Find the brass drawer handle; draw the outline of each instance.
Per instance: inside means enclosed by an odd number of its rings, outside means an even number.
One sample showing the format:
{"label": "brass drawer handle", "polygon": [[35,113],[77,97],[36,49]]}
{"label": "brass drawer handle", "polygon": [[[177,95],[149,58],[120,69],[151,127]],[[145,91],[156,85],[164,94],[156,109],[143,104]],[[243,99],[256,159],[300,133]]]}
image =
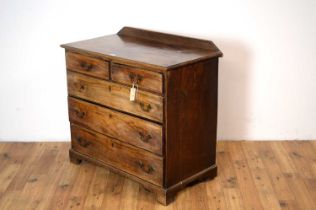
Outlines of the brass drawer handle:
{"label": "brass drawer handle", "polygon": [[137,163],[138,167],[142,169],[145,173],[150,174],[152,174],[154,172],[154,168],[150,165],[147,165],[147,168],[141,160],[138,160]]}
{"label": "brass drawer handle", "polygon": [[137,84],[137,83],[142,81],[143,77],[139,75],[131,73],[129,73],[129,77],[131,81],[131,83]]}
{"label": "brass drawer handle", "polygon": [[143,168],[144,166],[143,162],[139,160],[135,163],[137,163],[138,167]]}
{"label": "brass drawer handle", "polygon": [[143,170],[147,173],[150,174],[153,172],[154,172],[154,168],[150,165],[148,165],[147,169]]}
{"label": "brass drawer handle", "polygon": [[85,112],[76,110],[75,113],[76,111],[76,116],[81,119],[83,119],[85,117],[86,113]]}
{"label": "brass drawer handle", "polygon": [[79,137],[77,137],[76,140],[80,146],[84,147],[88,147],[91,143],[83,138]]}
{"label": "brass drawer handle", "polygon": [[79,87],[79,91],[84,91],[85,90],[85,86],[82,84],[80,84]]}
{"label": "brass drawer handle", "polygon": [[147,136],[141,132],[139,132],[140,140],[146,143],[150,142],[148,141],[153,137],[151,135],[147,135]]}
{"label": "brass drawer handle", "polygon": [[142,102],[139,103],[142,110],[146,112],[150,112],[150,111],[152,108],[150,104],[146,104]]}
{"label": "brass drawer handle", "polygon": [[81,61],[80,63],[80,67],[88,71],[90,71],[93,67],[94,66],[90,63],[84,62],[86,61]]}

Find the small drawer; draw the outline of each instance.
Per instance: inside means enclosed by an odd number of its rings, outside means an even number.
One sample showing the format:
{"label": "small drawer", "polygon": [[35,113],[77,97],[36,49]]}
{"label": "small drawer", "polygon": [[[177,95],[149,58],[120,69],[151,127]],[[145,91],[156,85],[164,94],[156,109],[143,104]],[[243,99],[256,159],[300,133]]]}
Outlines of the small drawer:
{"label": "small drawer", "polygon": [[127,143],[146,150],[153,152],[157,154],[162,155],[162,126],[157,124],[134,117],[115,111],[96,105],[77,99],[70,97],[68,98],[69,110],[69,114],[70,122],[81,125],[90,129],[107,135],[120,140]]}
{"label": "small drawer", "polygon": [[131,86],[134,82],[140,89],[151,91],[157,93],[162,94],[163,90],[162,89],[162,74],[152,72],[137,68],[119,64],[118,64],[113,63],[111,67],[111,79],[114,81]]}
{"label": "small drawer", "polygon": [[71,52],[66,52],[66,63],[67,69],[85,74],[103,79],[108,79],[109,77],[109,63],[106,61],[99,59],[79,54]]}
{"label": "small drawer", "polygon": [[135,101],[130,101],[130,88],[126,86],[111,82],[90,77],[80,74],[74,72],[68,71],[67,75],[68,77],[68,91],[69,95],[74,96],[93,102],[103,105],[126,112],[145,118],[158,122],[163,122],[163,100],[162,96],[151,93],[145,91],[137,90],[136,97]]}
{"label": "small drawer", "polygon": [[163,174],[162,170],[163,168],[163,158],[155,155],[149,152],[132,147],[124,144],[118,141],[106,136],[75,125],[71,126],[72,149],[78,152],[87,156],[105,163],[128,173],[136,176],[147,181],[157,185],[162,186]]}

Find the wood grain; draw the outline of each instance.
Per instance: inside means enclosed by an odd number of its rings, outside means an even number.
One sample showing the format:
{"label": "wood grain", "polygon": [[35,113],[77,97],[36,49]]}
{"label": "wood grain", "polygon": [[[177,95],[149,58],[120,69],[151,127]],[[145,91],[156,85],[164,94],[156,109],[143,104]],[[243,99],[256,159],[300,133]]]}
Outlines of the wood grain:
{"label": "wood grain", "polygon": [[67,75],[68,79],[68,91],[69,95],[74,96],[97,103],[116,109],[127,112],[158,122],[162,122],[163,118],[163,97],[150,93],[144,91],[138,90],[136,94],[136,101],[130,101],[130,87],[113,83],[90,77],[85,76],[74,72],[68,71]]}
{"label": "wood grain", "polygon": [[97,77],[103,79],[108,79],[109,77],[109,62],[99,59],[83,55],[76,53],[70,52],[66,52],[66,63],[67,69],[92,76]]}
{"label": "wood grain", "polygon": [[125,145],[118,141],[109,137],[93,132],[75,125],[72,125],[71,129],[72,133],[71,135],[72,139],[72,149],[80,153],[94,158],[107,164],[120,169],[141,178],[160,186],[162,186],[162,175],[163,163],[162,158],[146,151],[137,149],[137,148]]}
{"label": "wood grain", "polygon": [[[0,202],[0,209],[43,209],[47,210],[64,209],[126,209],[130,210],[143,209],[168,209],[172,210],[197,209],[213,210],[214,209],[227,210],[234,206],[241,206],[246,209],[316,209],[314,187],[312,180],[316,180],[316,175],[313,171],[316,163],[316,141],[287,141],[281,142],[271,141],[259,142],[237,141],[219,141],[217,147],[217,155],[218,175],[214,180],[202,182],[177,193],[177,199],[167,207],[163,206],[156,202],[153,194],[143,188],[135,182],[113,173],[103,168],[84,162],[80,165],[71,164],[68,159],[69,143],[0,143],[0,183],[6,185],[1,187]],[[301,171],[302,167],[312,170],[308,172]],[[236,178],[230,179],[231,175]],[[254,200],[249,200],[252,196]]]}
{"label": "wood grain", "polygon": [[151,151],[157,154],[162,154],[162,127],[157,124],[143,120],[118,112],[83,101],[75,98],[70,97],[68,98],[69,110],[69,114],[70,122],[77,124],[98,132],[105,134],[129,144]]}
{"label": "wood grain", "polygon": [[205,40],[188,37],[178,35],[159,32],[141,29],[130,27],[123,27],[117,34],[121,36],[129,36],[144,39],[163,43],[168,45],[175,46],[185,46],[189,48],[196,48],[208,50],[215,52],[217,52],[220,56],[221,54],[220,50],[216,47],[214,43],[208,40]]}
{"label": "wood grain", "polygon": [[[243,149],[248,162],[248,165],[252,173],[252,179],[257,189],[258,195],[261,202],[265,210],[266,209],[281,209],[281,205],[279,203],[276,192],[274,191],[273,184],[270,179],[272,177],[270,177],[258,150],[256,149],[252,149],[255,147],[250,144],[246,144],[248,145],[243,146]],[[254,141],[253,144],[255,145]]]}
{"label": "wood grain", "polygon": [[198,61],[222,56],[222,52],[217,48],[213,42],[209,41],[174,35],[133,28],[129,27],[124,27],[121,31],[116,34],[61,45],[64,48],[70,51],[89,54],[88,55],[101,57],[107,60],[111,60],[114,62],[134,66],[140,66],[146,68],[152,69],[152,71],[165,72],[177,67]]}
{"label": "wood grain", "polygon": [[162,89],[163,85],[162,74],[156,73],[138,68],[113,63],[111,67],[111,79],[114,81],[131,86],[132,86],[133,83],[136,84],[139,89],[147,90],[162,94]]}
{"label": "wood grain", "polygon": [[169,187],[198,172],[215,164],[217,117],[217,92],[218,70],[217,72],[218,58],[206,61],[200,62],[179,68],[177,71],[171,71],[167,73],[165,86],[166,92],[166,147],[166,180],[165,185]]}
{"label": "wood grain", "polygon": [[[70,159],[73,163],[80,163],[84,160],[97,164],[135,180],[154,193],[160,203],[167,205],[172,201],[176,193],[187,186],[199,180],[215,178],[217,171],[215,160],[216,141],[218,65],[218,57],[222,57],[222,52],[211,41],[128,27],[124,27],[117,34],[61,45],[66,49],[69,108],[69,118],[71,123],[82,127],[97,135],[106,135],[106,138],[120,141],[123,145],[121,148],[124,158],[131,158],[135,162],[132,155],[123,150],[130,147],[136,149],[140,152],[152,152],[154,156],[161,158],[161,176],[146,177],[129,170],[129,165],[124,164],[124,159],[118,159],[122,162],[113,162],[114,152],[107,154],[107,144],[103,145],[100,141],[97,146],[90,139],[93,135],[82,137],[72,138],[72,147],[69,151]],[[155,167],[149,167],[141,161],[140,166],[146,172],[151,174]],[[130,101],[132,86],[137,88],[135,100]],[[103,68],[110,71],[107,79],[100,75]],[[79,131],[72,126],[72,137],[76,136]],[[136,207],[148,209],[153,208],[150,204]],[[208,207],[209,203],[205,202],[199,208]],[[190,202],[188,206],[194,206],[200,203]],[[116,209],[118,204],[110,199]],[[200,190],[207,192],[206,187]],[[236,193],[229,189],[228,193]],[[148,198],[141,193],[141,197]],[[201,200],[207,198],[202,195]]]}

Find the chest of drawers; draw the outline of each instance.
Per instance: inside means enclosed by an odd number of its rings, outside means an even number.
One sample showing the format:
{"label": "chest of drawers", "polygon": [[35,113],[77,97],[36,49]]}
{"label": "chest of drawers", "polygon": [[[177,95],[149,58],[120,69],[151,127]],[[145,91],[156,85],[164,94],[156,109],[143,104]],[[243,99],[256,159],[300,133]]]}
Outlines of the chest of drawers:
{"label": "chest of drawers", "polygon": [[157,196],[157,200],[165,205],[171,202],[177,192],[194,181],[215,177],[217,169],[215,160],[216,156],[217,102],[218,70],[218,59],[223,53],[210,41],[196,39],[128,27],[124,27],[116,34],[62,45],[66,52],[69,118],[71,130],[71,148],[69,152],[70,160],[75,163],[79,163],[84,160],[103,166],[119,174],[138,182]]}

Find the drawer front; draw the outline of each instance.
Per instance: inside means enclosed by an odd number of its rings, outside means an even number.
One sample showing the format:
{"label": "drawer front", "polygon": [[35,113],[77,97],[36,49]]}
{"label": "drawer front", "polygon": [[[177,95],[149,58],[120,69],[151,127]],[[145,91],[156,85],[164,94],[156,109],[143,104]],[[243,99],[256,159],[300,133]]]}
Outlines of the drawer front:
{"label": "drawer front", "polygon": [[119,112],[115,111],[70,97],[68,98],[69,108],[69,114],[70,122],[81,125],[95,131],[102,133],[130,144],[144,149],[153,152],[157,154],[162,155],[162,127],[158,124],[139,119]]}
{"label": "drawer front", "polygon": [[108,79],[109,77],[109,63],[106,61],[95,58],[90,57],[75,53],[71,52],[66,52],[66,63],[67,69],[78,72],[104,79]]}
{"label": "drawer front", "polygon": [[111,138],[104,135],[93,132],[75,125],[71,125],[72,148],[76,151],[83,154],[106,163],[107,164],[134,175],[147,181],[157,185],[162,186],[162,178],[163,160],[162,158],[151,153],[128,146],[121,143]]}
{"label": "drawer front", "polygon": [[136,83],[139,88],[142,89],[162,94],[163,90],[162,89],[162,74],[152,72],[133,67],[117,64],[112,64],[111,69],[111,79],[114,81],[132,86],[133,83]]}
{"label": "drawer front", "polygon": [[162,122],[163,114],[163,97],[143,91],[139,90],[136,93],[136,101],[130,101],[130,88],[126,86],[117,84],[110,82],[90,77],[80,74],[74,72],[68,71],[68,91],[69,95],[75,96],[110,107],[140,116],[158,122]]}

